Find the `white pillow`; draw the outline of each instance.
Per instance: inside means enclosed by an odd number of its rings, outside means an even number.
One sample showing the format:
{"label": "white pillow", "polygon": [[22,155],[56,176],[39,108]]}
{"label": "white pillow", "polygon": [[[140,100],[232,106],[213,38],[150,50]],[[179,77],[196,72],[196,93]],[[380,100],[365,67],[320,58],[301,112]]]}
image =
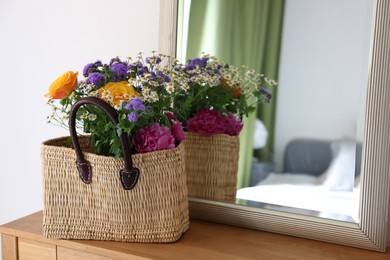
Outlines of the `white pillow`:
{"label": "white pillow", "polygon": [[323,185],[331,190],[336,191],[352,191],[354,187],[355,166],[356,148],[356,142],[352,140],[348,139],[341,139],[335,141],[331,143],[332,155],[332,160],[328,168],[324,174],[326,175],[324,180]]}

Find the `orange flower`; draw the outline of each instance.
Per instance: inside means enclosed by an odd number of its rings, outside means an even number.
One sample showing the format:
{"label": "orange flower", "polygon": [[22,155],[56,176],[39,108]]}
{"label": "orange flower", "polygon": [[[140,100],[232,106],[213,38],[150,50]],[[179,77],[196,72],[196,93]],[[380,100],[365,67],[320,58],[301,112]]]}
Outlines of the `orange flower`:
{"label": "orange flower", "polygon": [[223,89],[232,96],[234,97],[238,97],[241,96],[241,88],[238,86],[233,86],[231,87],[228,83],[226,79],[222,77],[221,80],[221,84]]}
{"label": "orange flower", "polygon": [[126,81],[123,81],[119,82],[110,82],[106,84],[106,85],[99,89],[98,93],[100,98],[110,103],[113,103],[114,106],[119,106],[121,101],[129,102],[130,101],[135,97],[141,95],[137,92],[136,92],[132,86],[129,86],[129,83]]}
{"label": "orange flower", "polygon": [[78,72],[75,73],[71,71],[68,71],[63,74],[53,82],[49,88],[48,93],[44,95],[46,96],[44,97],[48,97],[51,99],[63,99],[65,98],[76,88],[77,84],[77,78]]}
{"label": "orange flower", "polygon": [[233,86],[232,88],[231,86],[231,90],[230,93],[233,97],[237,97],[241,96],[241,88],[238,86]]}

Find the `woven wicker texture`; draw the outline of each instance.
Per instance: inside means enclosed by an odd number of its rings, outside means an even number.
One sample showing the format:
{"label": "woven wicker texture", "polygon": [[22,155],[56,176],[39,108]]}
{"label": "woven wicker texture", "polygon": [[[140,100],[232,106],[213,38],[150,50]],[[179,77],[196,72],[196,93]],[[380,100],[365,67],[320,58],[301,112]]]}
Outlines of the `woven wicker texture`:
{"label": "woven wicker texture", "polygon": [[[186,182],[184,171],[184,145],[180,144],[177,148],[142,154],[132,155],[133,165],[141,171],[139,180],[135,188],[131,190],[124,190],[119,179],[119,172],[123,167],[123,159],[115,159],[111,157],[99,156],[92,153],[84,152],[85,159],[91,163],[93,175],[91,184],[84,184],[79,177],[75,164],[76,158],[74,150],[70,148],[69,139],[65,137],[46,141],[42,145],[42,159],[44,198],[44,211],[43,230],[46,237],[53,238],[76,239],[107,240],[134,242],[174,242],[189,228],[188,206]],[[78,138],[83,151],[90,150],[90,143],[88,138]]]}
{"label": "woven wicker texture", "polygon": [[239,138],[236,136],[230,136],[222,134],[209,136],[204,136],[194,133],[186,132],[186,140],[184,141],[185,149],[185,158],[186,162],[185,169],[187,177],[187,181],[188,193],[190,197],[206,199],[225,202],[235,202],[239,151]]}

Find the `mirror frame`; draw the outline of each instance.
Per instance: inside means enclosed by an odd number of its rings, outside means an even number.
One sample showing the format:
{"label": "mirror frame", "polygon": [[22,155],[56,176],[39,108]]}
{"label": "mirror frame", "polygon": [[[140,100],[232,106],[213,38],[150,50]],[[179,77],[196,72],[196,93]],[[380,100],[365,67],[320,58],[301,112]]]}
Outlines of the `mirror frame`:
{"label": "mirror frame", "polygon": [[[297,214],[250,207],[246,206],[189,198],[190,217],[203,220],[300,237],[328,242],[383,252],[386,251],[388,229],[390,194],[389,150],[390,132],[390,43],[390,0],[373,0],[373,12],[370,52],[367,96],[362,157],[362,172],[359,214],[360,223],[352,223]],[[178,0],[160,0],[159,52],[176,57],[176,44],[178,13]]]}

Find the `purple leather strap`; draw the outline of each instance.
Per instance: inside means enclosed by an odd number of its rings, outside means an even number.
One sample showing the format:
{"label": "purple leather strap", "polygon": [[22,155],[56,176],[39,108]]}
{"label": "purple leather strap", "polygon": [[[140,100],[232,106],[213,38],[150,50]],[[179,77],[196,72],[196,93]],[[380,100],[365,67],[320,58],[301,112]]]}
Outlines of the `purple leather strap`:
{"label": "purple leather strap", "polygon": [[[72,108],[70,114],[69,122],[70,134],[72,141],[73,146],[77,157],[76,164],[80,177],[84,183],[89,184],[92,182],[92,167],[90,163],[85,159],[80,146],[77,136],[76,127],[76,114],[79,108],[84,105],[94,105],[98,107],[104,111],[109,117],[116,127],[118,123],[118,115],[114,108],[112,108],[109,104],[98,98],[94,97],[85,97],[76,102]],[[120,180],[124,189],[129,190],[135,187],[137,183],[140,173],[138,168],[133,167],[132,162],[130,150],[130,146],[129,141],[126,134],[122,132],[120,139],[122,150],[124,157],[124,169],[120,170]]]}

